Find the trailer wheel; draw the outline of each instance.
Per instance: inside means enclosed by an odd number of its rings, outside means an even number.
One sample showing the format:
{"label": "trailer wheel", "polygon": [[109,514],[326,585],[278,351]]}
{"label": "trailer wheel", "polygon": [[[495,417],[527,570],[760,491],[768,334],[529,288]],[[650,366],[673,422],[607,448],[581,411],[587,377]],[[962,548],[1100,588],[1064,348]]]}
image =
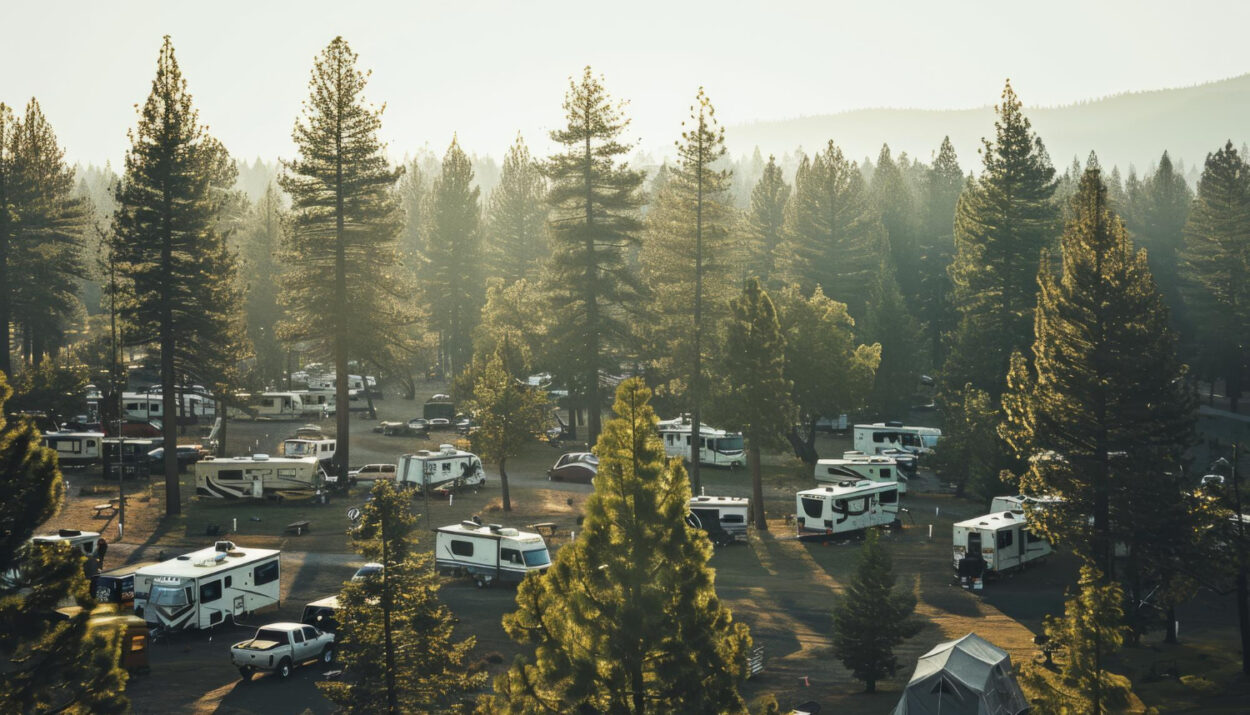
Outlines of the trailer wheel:
{"label": "trailer wheel", "polygon": [[321,659],[324,664],[329,664],[333,663],[334,659],[334,652],[332,646],[327,646],[323,651],[321,655]]}
{"label": "trailer wheel", "polygon": [[246,681],[250,681],[254,673],[253,667],[248,666],[242,666],[238,668],[242,680]]}
{"label": "trailer wheel", "polygon": [[290,676],[292,669],[292,665],[290,659],[284,658],[278,665],[276,671],[275,671],[279,678],[284,679],[288,678]]}

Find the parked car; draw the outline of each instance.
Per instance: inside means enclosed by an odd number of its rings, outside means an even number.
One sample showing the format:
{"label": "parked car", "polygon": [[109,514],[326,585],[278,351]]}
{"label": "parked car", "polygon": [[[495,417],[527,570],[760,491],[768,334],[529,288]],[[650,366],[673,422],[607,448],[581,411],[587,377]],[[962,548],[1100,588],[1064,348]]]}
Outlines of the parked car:
{"label": "parked car", "polygon": [[233,645],[231,649],[231,658],[244,680],[250,680],[254,673],[260,671],[270,671],[282,678],[287,678],[296,665],[315,660],[328,664],[334,661],[334,634],[322,631],[310,625],[286,622],[279,622],[260,627],[253,638]]}
{"label": "parked car", "polygon": [[330,596],[309,603],[305,606],[301,620],[303,624],[313,626],[319,630],[335,634],[338,628],[337,618],[340,607],[337,596]]}
{"label": "parked car", "polygon": [[349,483],[353,484],[358,480],[373,481],[380,479],[389,479],[394,480],[396,477],[397,465],[393,464],[368,464],[354,470],[348,471]]}
{"label": "parked car", "polygon": [[[185,469],[190,465],[200,461],[204,455],[201,445],[177,445],[176,456],[180,472]],[[148,452],[149,463],[158,469],[163,465],[164,453],[163,447],[159,447]]]}
{"label": "parked car", "polygon": [[381,573],[383,566],[381,563],[371,562],[363,565],[355,572],[351,579],[353,581],[360,581],[371,577]]}

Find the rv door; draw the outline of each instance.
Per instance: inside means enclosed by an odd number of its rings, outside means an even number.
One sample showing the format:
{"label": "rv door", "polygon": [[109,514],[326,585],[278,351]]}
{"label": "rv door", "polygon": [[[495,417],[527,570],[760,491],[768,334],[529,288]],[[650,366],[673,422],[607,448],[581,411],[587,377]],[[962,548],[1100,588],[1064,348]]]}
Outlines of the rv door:
{"label": "rv door", "polygon": [[968,532],[967,539],[967,553],[970,555],[981,556],[982,551],[981,536],[980,532],[974,530]]}

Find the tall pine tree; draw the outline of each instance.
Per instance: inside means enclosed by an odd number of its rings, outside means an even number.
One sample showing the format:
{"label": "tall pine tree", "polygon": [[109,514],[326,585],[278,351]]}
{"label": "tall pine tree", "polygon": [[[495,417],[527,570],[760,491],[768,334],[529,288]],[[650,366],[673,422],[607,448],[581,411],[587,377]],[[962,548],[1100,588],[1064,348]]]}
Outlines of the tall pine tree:
{"label": "tall pine tree", "polygon": [[770,155],[759,179],[750,193],[750,202],[744,221],[740,278],[744,280],[757,276],[768,289],[781,287],[776,265],[778,251],[784,239],[784,225],[786,208],[791,192],[791,186],[785,182],[783,173],[774,156]]}
{"label": "tall pine tree", "polygon": [[1125,210],[1127,225],[1136,243],[1147,250],[1149,265],[1171,314],[1173,325],[1184,334],[1188,332],[1181,310],[1183,306],[1180,295],[1179,276],[1180,253],[1183,247],[1185,225],[1188,220],[1193,193],[1184,178],[1173,165],[1169,155],[1165,150],[1154,172],[1128,190],[1128,205]]}
{"label": "tall pine tree", "polygon": [[502,277],[509,283],[521,279],[536,280],[550,253],[547,235],[546,183],[539,166],[532,156],[522,137],[518,135],[516,141],[504,157],[499,184],[490,194],[487,222],[488,252],[494,276]]}
{"label": "tall pine tree", "polygon": [[223,146],[200,123],[168,36],[164,37],[151,92],[141,111],[138,126],[131,133],[124,177],[117,190],[117,207],[113,221],[117,262],[134,300],[121,304],[129,344],[152,344],[159,350],[167,514],[180,514],[179,474],[176,451],[177,429],[177,385],[189,378],[202,379],[202,367],[224,368],[238,358],[219,338],[229,333],[237,318],[228,295],[235,285],[234,264],[217,221],[235,177]]}
{"label": "tall pine tree", "polygon": [[630,334],[626,312],[638,302],[639,284],[627,255],[638,244],[640,191],[644,176],[621,159],[631,148],[619,140],[630,121],[624,117],[623,104],[612,101],[600,79],[586,66],[580,81],[572,80],[564,100],[567,125],[551,133],[551,139],[562,147],[562,152],[549,157],[544,169],[550,184],[547,197],[551,210],[549,221],[553,251],[547,270],[554,315],[552,334],[555,352],[563,356],[556,366],[580,406],[588,411],[588,441],[595,442],[601,429],[601,400],[600,370],[617,371],[614,353]]}
{"label": "tall pine tree", "polygon": [[318,56],[311,74],[310,95],[292,133],[299,157],[284,164],[279,182],[293,200],[282,256],[291,269],[283,275],[281,298],[289,317],[279,331],[284,340],[313,342],[323,353],[331,354],[336,373],[337,437],[339,445],[335,457],[340,479],[345,480],[349,461],[348,365],[353,349],[361,359],[368,346],[400,343],[399,327],[412,320],[412,311],[398,299],[409,278],[399,262],[398,241],[401,217],[393,190],[401,171],[390,167],[380,138],[381,112],[365,102],[363,93],[368,75],[356,68],[357,56],[341,37],[337,37]]}
{"label": "tall pine tree", "polygon": [[643,714],[654,712],[709,713],[738,712],[745,708],[736,686],[744,677],[751,640],[745,625],[737,622],[715,594],[713,570],[707,565],[713,549],[704,532],[684,522],[691,491],[680,460],[666,460],[649,400],[650,392],[638,377],[621,382],[614,407],[617,417],[608,422],[595,450],[600,460],[594,491],[585,506],[586,519],[577,539],[561,548],[547,574],[527,576],[517,590],[517,611],[504,616],[504,628],[517,643],[534,647],[533,655],[518,656],[507,673],[496,679],[492,712],[529,713],[603,712]]}
{"label": "tall pine tree", "polygon": [[909,307],[897,279],[897,274],[890,255],[885,255],[870,294],[864,332],[867,338],[880,345],[881,362],[876,370],[873,389],[869,397],[869,404],[877,413],[892,418],[905,416],[913,401],[919,382],[924,350],[923,334]]}
{"label": "tall pine tree", "polygon": [[258,386],[272,385],[286,375],[287,361],[286,349],[278,338],[277,328],[283,314],[278,298],[278,276],[283,271],[278,256],[283,240],[282,233],[285,220],[281,197],[275,185],[270,183],[249,214],[247,226],[243,233],[240,250],[242,260],[241,271],[243,279],[247,334],[254,348],[256,357],[255,376]]}
{"label": "tall pine tree", "polygon": [[917,304],[920,291],[920,282],[918,239],[919,224],[916,201],[905,174],[906,156],[900,156],[900,162],[894,160],[888,145],[882,145],[869,189],[883,226],[896,280],[907,308],[914,308]]}
{"label": "tall pine tree", "polygon": [[946,359],[945,336],[955,329],[957,314],[952,303],[952,284],[947,270],[954,254],[954,221],[956,205],[964,184],[964,178],[953,146],[947,136],[942,143],[925,180],[923,220],[919,242],[920,266],[918,314],[925,328],[930,354],[935,366],[941,366]]}

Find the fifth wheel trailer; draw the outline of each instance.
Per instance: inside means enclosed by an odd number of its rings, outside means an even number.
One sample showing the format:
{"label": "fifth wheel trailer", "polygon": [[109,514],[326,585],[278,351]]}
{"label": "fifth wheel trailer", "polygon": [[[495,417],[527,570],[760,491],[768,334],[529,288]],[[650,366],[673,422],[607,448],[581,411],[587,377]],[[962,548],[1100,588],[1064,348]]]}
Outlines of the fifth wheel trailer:
{"label": "fifth wheel trailer", "polygon": [[1023,512],[1010,510],[992,513],[955,523],[953,527],[953,563],[962,584],[978,590],[985,576],[999,574],[1024,567],[1028,563],[1043,559],[1053,551],[1050,544],[1029,530]]}
{"label": "fifth wheel trailer", "polygon": [[907,494],[907,479],[894,458],[880,455],[867,455],[856,452],[847,452],[842,459],[818,459],[814,474],[816,481],[833,483],[850,480],[868,480],[878,482],[897,482],[900,494]]}
{"label": "fifth wheel trailer", "polygon": [[219,458],[209,458],[195,463],[194,468],[197,495],[222,498],[259,498],[284,492],[315,491],[323,486],[325,475],[316,457],[291,458],[273,457],[263,454],[258,454],[251,457]]}
{"label": "fifth wheel trailer", "polygon": [[796,522],[800,538],[827,539],[839,534],[855,532],[874,527],[891,525],[897,520],[899,509],[898,483],[883,483],[866,480],[848,481],[797,492],[796,497]]}

